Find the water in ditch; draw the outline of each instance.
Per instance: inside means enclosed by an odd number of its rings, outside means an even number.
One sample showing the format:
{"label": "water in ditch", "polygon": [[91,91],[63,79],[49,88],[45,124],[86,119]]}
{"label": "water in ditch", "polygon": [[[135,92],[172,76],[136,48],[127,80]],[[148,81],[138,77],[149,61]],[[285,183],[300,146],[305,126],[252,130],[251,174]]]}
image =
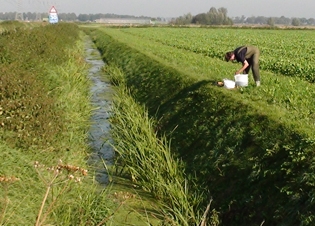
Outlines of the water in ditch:
{"label": "water in ditch", "polygon": [[110,144],[111,141],[110,136],[110,125],[109,120],[111,103],[111,97],[112,91],[110,83],[105,79],[102,73],[102,68],[104,65],[104,63],[99,52],[95,47],[93,42],[87,38],[85,42],[86,61],[90,66],[88,74],[89,77],[92,82],[91,91],[90,89],[91,97],[91,101],[93,109],[91,120],[91,125],[89,133],[89,144],[92,151],[89,161],[89,164],[94,167],[95,171],[96,179],[99,183],[103,184],[107,184],[109,181],[109,177],[106,168],[112,164],[113,164],[114,151]]}
{"label": "water in ditch", "polygon": [[[91,40],[87,38],[86,43],[86,60],[90,65],[90,67],[88,75],[92,82],[90,93],[91,93],[91,101],[94,108],[91,119],[92,123],[89,133],[89,141],[92,152],[91,156],[89,160],[89,165],[94,166],[96,179],[99,183],[105,185],[109,183],[109,176],[105,167],[113,164],[114,152],[111,146],[109,117],[111,113],[110,110],[112,102],[111,98],[113,90],[112,91],[111,86],[102,73],[102,67],[105,65],[101,58],[100,54]],[[130,197],[126,203],[119,208],[115,210],[115,215],[111,219],[109,224],[116,225],[136,225],[140,226],[151,225],[160,225],[160,220],[156,214],[156,200],[153,199],[149,193],[141,190],[136,190],[132,183],[125,179],[121,178],[115,177],[116,182],[114,190],[117,197]]]}

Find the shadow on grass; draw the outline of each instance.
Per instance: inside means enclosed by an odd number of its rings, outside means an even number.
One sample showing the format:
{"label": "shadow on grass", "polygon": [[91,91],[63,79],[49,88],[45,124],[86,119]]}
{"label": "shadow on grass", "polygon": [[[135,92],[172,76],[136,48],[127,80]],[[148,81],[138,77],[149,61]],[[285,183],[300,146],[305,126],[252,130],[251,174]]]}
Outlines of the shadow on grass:
{"label": "shadow on grass", "polygon": [[133,183],[132,184],[131,180],[124,175],[114,175],[111,183],[110,196],[111,198],[116,204],[121,205],[114,214],[113,218],[110,220],[116,225],[135,225],[139,226],[146,225],[160,225],[160,223],[163,219],[162,215],[159,211],[159,207],[157,201],[150,193],[145,191]]}

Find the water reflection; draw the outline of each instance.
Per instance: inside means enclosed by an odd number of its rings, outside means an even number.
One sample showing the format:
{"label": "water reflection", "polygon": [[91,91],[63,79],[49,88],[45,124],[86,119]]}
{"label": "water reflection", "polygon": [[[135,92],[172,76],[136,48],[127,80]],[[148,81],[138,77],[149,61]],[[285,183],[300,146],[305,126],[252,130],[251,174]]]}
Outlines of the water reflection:
{"label": "water reflection", "polygon": [[112,164],[114,153],[113,149],[110,145],[110,125],[108,119],[110,115],[111,97],[111,92],[112,92],[110,84],[106,82],[102,74],[101,70],[104,64],[98,51],[91,40],[87,40],[85,50],[86,48],[86,62],[90,63],[89,75],[88,75],[92,82],[91,92],[91,102],[94,108],[91,120],[92,124],[89,133],[89,144],[91,148],[92,152],[91,156],[89,160],[89,164],[94,167],[96,174],[96,179],[99,183],[106,184],[108,181],[108,177],[105,165],[109,165]]}

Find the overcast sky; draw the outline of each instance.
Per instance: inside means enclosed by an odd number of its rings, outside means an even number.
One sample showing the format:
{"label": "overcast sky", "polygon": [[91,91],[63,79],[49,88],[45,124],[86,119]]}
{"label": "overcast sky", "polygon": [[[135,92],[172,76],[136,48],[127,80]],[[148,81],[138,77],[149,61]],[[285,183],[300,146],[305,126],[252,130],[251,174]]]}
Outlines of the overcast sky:
{"label": "overcast sky", "polygon": [[222,7],[227,8],[229,17],[241,16],[243,15],[247,17],[252,16],[278,17],[283,16],[287,17],[310,18],[315,18],[315,0],[0,0],[0,12],[48,12],[51,6],[54,5],[58,13],[94,14],[99,13],[109,13],[121,15],[146,16],[153,17],[178,17],[188,13],[193,15],[208,12],[211,7],[219,8]]}

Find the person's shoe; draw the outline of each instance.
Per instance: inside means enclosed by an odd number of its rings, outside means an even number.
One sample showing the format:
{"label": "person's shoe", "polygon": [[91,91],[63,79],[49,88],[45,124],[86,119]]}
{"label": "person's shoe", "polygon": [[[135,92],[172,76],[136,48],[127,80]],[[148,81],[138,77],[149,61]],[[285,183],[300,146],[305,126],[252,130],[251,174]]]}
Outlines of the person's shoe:
{"label": "person's shoe", "polygon": [[260,81],[256,81],[256,85],[257,87],[260,86]]}

